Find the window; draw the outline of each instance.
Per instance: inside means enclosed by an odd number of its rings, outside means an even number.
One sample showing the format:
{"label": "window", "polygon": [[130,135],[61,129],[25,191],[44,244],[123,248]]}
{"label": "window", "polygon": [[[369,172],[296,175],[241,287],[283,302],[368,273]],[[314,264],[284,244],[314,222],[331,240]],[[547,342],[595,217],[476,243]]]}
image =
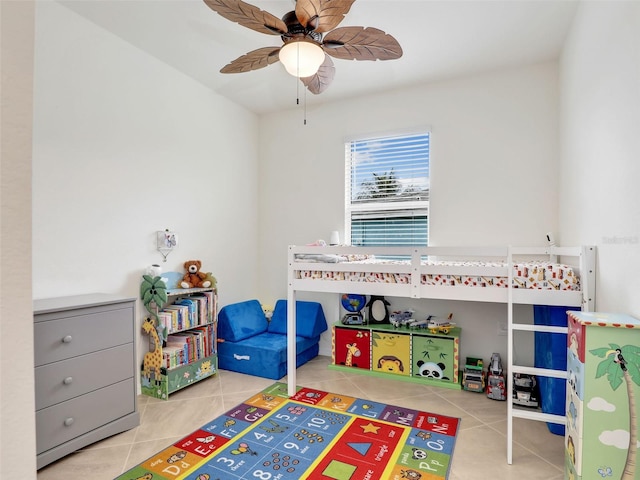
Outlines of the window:
{"label": "window", "polygon": [[355,246],[426,246],[428,241],[430,132],[423,132],[416,134],[363,139],[349,141],[345,143],[346,169],[346,240]]}

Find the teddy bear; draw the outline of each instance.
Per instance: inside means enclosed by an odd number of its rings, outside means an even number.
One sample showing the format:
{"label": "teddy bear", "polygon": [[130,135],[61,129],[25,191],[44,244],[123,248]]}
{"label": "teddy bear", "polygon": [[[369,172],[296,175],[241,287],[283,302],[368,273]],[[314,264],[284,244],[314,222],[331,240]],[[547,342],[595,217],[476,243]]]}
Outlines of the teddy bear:
{"label": "teddy bear", "polygon": [[208,275],[200,271],[201,265],[201,261],[197,260],[189,260],[184,263],[184,267],[187,272],[180,283],[181,288],[207,288],[211,286],[211,281],[206,279]]}

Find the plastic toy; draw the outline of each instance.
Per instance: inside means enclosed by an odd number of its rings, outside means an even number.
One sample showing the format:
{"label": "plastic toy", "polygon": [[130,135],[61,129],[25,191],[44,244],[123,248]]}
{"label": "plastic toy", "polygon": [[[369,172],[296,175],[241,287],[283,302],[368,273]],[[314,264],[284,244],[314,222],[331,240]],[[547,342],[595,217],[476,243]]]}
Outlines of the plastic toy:
{"label": "plastic toy", "polygon": [[348,313],[344,315],[341,321],[343,325],[365,325],[366,323],[364,318],[363,315],[358,312],[359,313]]}
{"label": "plastic toy", "polygon": [[441,317],[430,316],[427,318],[428,322],[427,327],[431,333],[437,333],[441,332],[447,335],[455,325],[455,324],[450,321],[454,315],[451,312],[446,319],[440,318]]}
{"label": "plastic toy", "polygon": [[393,326],[397,328],[407,324],[412,321],[414,310],[405,310],[403,311],[395,311],[391,313],[389,318],[390,322]]}
{"label": "plastic toy", "polygon": [[366,298],[364,295],[354,294],[343,294],[341,297],[341,302],[342,306],[347,312],[342,318],[341,322],[346,325],[363,325],[367,323],[361,311],[365,306],[366,302]]}
{"label": "plastic toy", "polygon": [[463,371],[463,376],[462,385],[464,390],[466,390],[480,393],[484,392],[485,386],[485,377],[483,369],[483,360],[479,358],[467,357],[465,363],[465,367]]}
{"label": "plastic toy", "polygon": [[513,393],[512,395],[513,403],[518,405],[535,408],[539,407],[539,398],[537,381],[535,375],[531,375],[522,373],[513,373]]}
{"label": "plastic toy", "polygon": [[426,328],[429,321],[427,317],[426,319],[421,319],[413,320],[407,323],[408,328]]}
{"label": "plastic toy", "polygon": [[497,353],[493,353],[492,355],[487,374],[487,378],[486,393],[488,398],[496,400],[506,400],[505,378],[501,362],[501,356]]}
{"label": "plastic toy", "polygon": [[428,329],[433,334],[441,333],[448,334],[455,325],[455,324],[450,321],[453,315],[451,312],[446,319],[432,315],[427,316],[427,318],[423,319],[409,321],[407,324],[409,328],[421,328]]}

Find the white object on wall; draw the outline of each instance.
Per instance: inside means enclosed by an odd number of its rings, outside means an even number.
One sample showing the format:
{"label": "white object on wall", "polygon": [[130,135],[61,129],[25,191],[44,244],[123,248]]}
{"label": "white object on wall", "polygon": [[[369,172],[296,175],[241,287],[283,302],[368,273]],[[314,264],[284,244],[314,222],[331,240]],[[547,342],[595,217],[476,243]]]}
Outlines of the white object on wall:
{"label": "white object on wall", "polygon": [[337,231],[332,231],[330,236],[330,240],[329,244],[332,245],[339,245],[340,243],[339,232]]}
{"label": "white object on wall", "polygon": [[549,246],[554,246],[556,245],[555,238],[553,232],[547,232],[546,234],[546,238]]}
{"label": "white object on wall", "polygon": [[157,231],[157,249],[163,257],[165,263],[168,255],[178,244],[178,235],[174,232],[165,229],[164,231]]}

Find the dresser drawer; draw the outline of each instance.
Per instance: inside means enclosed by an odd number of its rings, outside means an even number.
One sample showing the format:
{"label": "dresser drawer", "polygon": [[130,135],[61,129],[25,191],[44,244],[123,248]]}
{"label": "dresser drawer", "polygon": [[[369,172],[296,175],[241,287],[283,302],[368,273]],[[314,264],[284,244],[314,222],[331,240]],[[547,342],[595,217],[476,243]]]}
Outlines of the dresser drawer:
{"label": "dresser drawer", "polygon": [[133,342],[133,304],[127,304],[120,308],[102,308],[80,309],[68,312],[62,318],[56,318],[56,314],[38,315],[34,324],[34,349],[35,367],[108,348],[115,346]]}
{"label": "dresser drawer", "polygon": [[35,380],[36,410],[50,406],[132,377],[134,372],[134,345],[130,343],[97,352],[41,366],[35,368]]}
{"label": "dresser drawer", "polygon": [[132,378],[115,384],[49,407],[36,412],[37,452],[39,454],[92,430],[107,424],[123,416],[135,411],[134,380]]}

